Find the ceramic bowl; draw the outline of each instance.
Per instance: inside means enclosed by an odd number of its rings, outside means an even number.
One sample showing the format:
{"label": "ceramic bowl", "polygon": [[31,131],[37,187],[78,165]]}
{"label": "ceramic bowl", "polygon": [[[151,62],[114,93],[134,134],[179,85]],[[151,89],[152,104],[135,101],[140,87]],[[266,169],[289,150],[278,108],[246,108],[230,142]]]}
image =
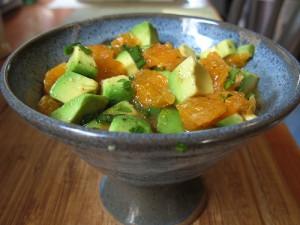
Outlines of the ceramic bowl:
{"label": "ceramic bowl", "polygon": [[[48,134],[75,147],[74,151],[84,160],[98,169],[109,177],[104,179],[101,185],[101,197],[105,207],[120,221],[125,224],[182,224],[192,221],[193,216],[203,203],[203,195],[201,182],[197,178],[215,163],[221,159],[245,139],[256,134],[277,123],[296,107],[300,100],[300,91],[299,78],[300,70],[298,62],[285,50],[266,38],[247,30],[225,23],[194,17],[160,14],[133,14],[129,15],[110,16],[76,23],[60,27],[34,38],[15,51],[8,59],[2,68],[1,85],[2,92],[9,105],[31,124]],[[261,100],[261,107],[257,118],[239,125],[178,134],[142,134],[112,133],[89,129],[76,125],[63,123],[41,114],[35,109],[43,91],[43,76],[48,69],[61,62],[66,60],[63,51],[64,46],[74,42],[81,42],[88,45],[112,40],[116,35],[126,32],[134,25],[145,20],[149,21],[157,28],[161,42],[170,42],[177,46],[182,43],[186,43],[198,51],[202,50],[226,38],[231,38],[240,44],[251,43],[255,45],[256,51],[252,60],[248,63],[246,69],[261,76],[258,88]],[[176,150],[181,143],[187,147],[187,151],[183,153]],[[167,213],[163,213],[167,207],[171,210]],[[132,209],[134,203],[136,208]]]}

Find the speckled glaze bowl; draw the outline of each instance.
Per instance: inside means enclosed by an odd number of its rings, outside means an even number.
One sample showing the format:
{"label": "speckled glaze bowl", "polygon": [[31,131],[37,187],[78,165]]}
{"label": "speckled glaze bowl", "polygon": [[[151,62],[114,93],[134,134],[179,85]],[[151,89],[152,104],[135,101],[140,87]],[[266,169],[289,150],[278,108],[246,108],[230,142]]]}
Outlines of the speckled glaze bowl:
{"label": "speckled glaze bowl", "polygon": [[[33,39],[22,46],[9,57],[2,69],[1,84],[2,92],[9,105],[31,124],[43,131],[73,146],[76,153],[87,162],[97,168],[108,176],[103,179],[100,186],[100,194],[103,205],[115,218],[125,224],[154,225],[163,225],[186,224],[191,223],[202,210],[205,203],[205,193],[201,182],[200,175],[231,151],[246,138],[254,135],[277,123],[296,107],[300,100],[300,91],[299,80],[300,68],[298,63],[287,51],[265,38],[254,33],[229,24],[200,18],[161,14],[125,15],[104,17],[64,26],[48,32]],[[63,53],[63,47],[74,42],[81,42],[85,44],[94,44],[110,40],[118,34],[126,32],[135,24],[145,20],[151,21],[157,29],[162,42],[171,41],[176,47],[183,42],[200,51],[226,38],[232,38],[238,43],[253,43],[256,47],[255,57],[247,64],[247,69],[259,75],[261,79],[258,88],[261,98],[261,108],[256,119],[235,126],[178,134],[167,135],[163,134],[140,134],[112,133],[88,129],[77,125],[63,123],[41,114],[36,111],[37,103],[42,94],[44,73],[50,68],[66,59]],[[187,151],[183,153],[176,151],[178,143],[187,145]]]}

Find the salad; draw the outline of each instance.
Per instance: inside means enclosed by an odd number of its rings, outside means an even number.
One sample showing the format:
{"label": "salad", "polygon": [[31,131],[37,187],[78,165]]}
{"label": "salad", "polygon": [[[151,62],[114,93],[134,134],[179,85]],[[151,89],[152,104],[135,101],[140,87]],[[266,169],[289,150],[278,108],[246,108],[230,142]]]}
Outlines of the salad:
{"label": "salad", "polygon": [[250,44],[237,45],[232,39],[226,39],[199,54],[185,43],[177,47],[168,42],[161,44],[156,30],[153,25],[146,21],[136,25],[127,33],[121,34],[108,44],[98,44],[85,46],[80,43],[74,43],[65,47],[64,52],[68,57],[67,62],[63,62],[47,71],[44,77],[44,94],[38,104],[39,111],[53,118],[69,123],[74,123],[90,128],[118,132],[143,133],[175,133],[227,126],[238,124],[256,117],[258,76],[243,68],[254,55],[255,47]]}

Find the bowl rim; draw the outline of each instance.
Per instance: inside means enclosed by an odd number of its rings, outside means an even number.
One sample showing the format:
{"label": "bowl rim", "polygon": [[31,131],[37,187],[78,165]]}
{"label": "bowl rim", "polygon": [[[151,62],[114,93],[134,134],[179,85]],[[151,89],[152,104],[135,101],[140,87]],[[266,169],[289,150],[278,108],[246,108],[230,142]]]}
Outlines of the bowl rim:
{"label": "bowl rim", "polygon": [[[3,65],[1,71],[1,75],[0,89],[8,104],[24,118],[28,121],[42,130],[55,135],[58,130],[62,137],[73,141],[78,137],[85,138],[89,143],[92,140],[103,139],[108,140],[113,142],[116,138],[124,143],[131,144],[145,143],[154,145],[173,142],[189,144],[191,140],[199,145],[202,144],[210,144],[218,142],[229,141],[236,138],[251,136],[277,123],[292,111],[300,103],[300,66],[297,60],[285,49],[271,40],[261,35],[254,32],[225,22],[194,16],[160,13],[135,13],[132,14],[108,15],[66,24],[52,29],[36,36],[20,45],[7,59]],[[283,57],[287,59],[297,72],[299,77],[297,82],[295,94],[289,103],[285,108],[280,108],[277,113],[270,114],[266,113],[252,120],[244,122],[238,125],[218,128],[213,128],[197,131],[174,134],[163,134],[159,133],[143,134],[104,131],[86,128],[82,126],[62,122],[40,113],[36,110],[28,106],[15,96],[9,86],[8,81],[9,68],[12,61],[27,45],[34,44],[34,42],[53,34],[75,26],[83,26],[88,25],[96,21],[122,19],[147,18],[151,18],[155,17],[183,19],[190,18],[205,24],[211,24],[221,26],[226,29],[242,31],[249,33],[257,37],[270,46],[279,54]]]}

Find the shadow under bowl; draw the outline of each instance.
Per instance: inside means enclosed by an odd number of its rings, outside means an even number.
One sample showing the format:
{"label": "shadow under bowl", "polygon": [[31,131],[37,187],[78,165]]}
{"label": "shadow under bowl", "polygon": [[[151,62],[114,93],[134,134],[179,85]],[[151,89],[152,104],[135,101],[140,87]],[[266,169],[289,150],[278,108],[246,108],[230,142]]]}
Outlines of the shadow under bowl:
{"label": "shadow under bowl", "polygon": [[[28,42],[15,51],[8,59],[2,68],[1,85],[1,90],[9,105],[32,125],[62,141],[75,147],[74,151],[87,162],[113,179],[104,183],[113,187],[123,194],[118,198],[125,202],[131,198],[140,199],[138,206],[144,202],[149,202],[149,195],[158,192],[151,188],[166,187],[161,193],[175,192],[171,184],[178,185],[188,183],[184,188],[180,186],[177,190],[181,190],[193,186],[190,182],[196,179],[215,163],[221,159],[246,138],[252,136],[277,123],[296,107],[300,101],[300,92],[299,79],[300,69],[297,60],[285,50],[266,38],[247,30],[225,23],[194,17],[160,14],[133,14],[129,15],[109,16],[63,26],[41,35]],[[43,92],[43,78],[46,71],[50,68],[66,60],[63,51],[64,46],[74,42],[81,42],[86,45],[105,42],[112,39],[118,34],[127,32],[133,25],[146,20],[150,21],[157,29],[161,42],[170,42],[177,46],[182,43],[186,43],[193,48],[200,51],[226,38],[230,38],[240,44],[247,43],[255,44],[256,50],[254,57],[247,65],[246,69],[259,75],[260,79],[258,90],[261,100],[261,107],[257,118],[239,125],[178,134],[142,134],[112,133],[85,128],[77,125],[64,123],[43,115],[36,110],[37,104]],[[203,194],[195,198],[195,194],[175,201],[173,195],[164,198],[162,194],[155,202],[178,203],[177,208],[167,215],[160,214],[161,219],[155,224],[177,224],[186,220],[191,211],[186,211],[180,205],[184,201],[203,198]],[[103,184],[101,189],[103,202],[110,212],[125,224],[131,224],[127,217],[130,210],[112,197]],[[155,213],[150,213],[147,218],[145,211],[149,211],[152,206],[148,206],[140,212],[141,217],[136,216],[134,222],[138,224],[154,224],[148,221]],[[187,146],[187,152],[181,153],[175,150],[179,143]],[[166,204],[155,204],[161,210],[165,210]],[[194,181],[195,185],[202,186],[200,181]],[[131,189],[133,194],[124,197]],[[116,188],[122,182],[123,189]],[[118,204],[127,210],[122,211]],[[114,203],[106,202],[107,198]],[[198,208],[194,205],[190,207]]]}

